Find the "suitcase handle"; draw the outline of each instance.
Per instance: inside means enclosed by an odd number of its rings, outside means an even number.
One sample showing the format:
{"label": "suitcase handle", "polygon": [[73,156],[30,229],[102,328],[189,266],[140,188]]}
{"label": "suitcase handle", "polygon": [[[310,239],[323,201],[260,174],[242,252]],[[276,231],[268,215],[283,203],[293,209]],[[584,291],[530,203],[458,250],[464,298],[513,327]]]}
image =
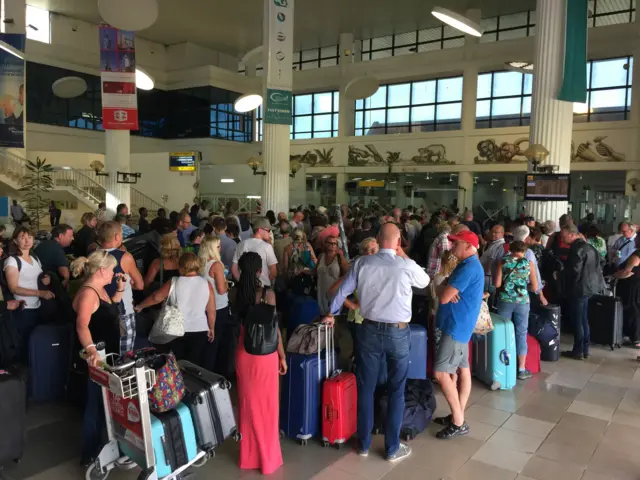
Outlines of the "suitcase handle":
{"label": "suitcase handle", "polygon": [[[324,327],[325,331],[325,348],[326,352],[325,357],[325,378],[329,378],[329,370],[333,371],[333,365],[335,362],[335,355],[330,355],[332,348],[329,348],[329,340],[331,340],[331,344],[333,347],[333,327],[323,323],[318,323],[318,346],[317,350],[318,364],[318,380],[322,382],[321,363],[321,351],[320,344],[321,346],[320,338],[321,332]],[[329,335],[329,331],[331,328],[331,335]],[[331,360],[332,365],[328,364]]]}
{"label": "suitcase handle", "polygon": [[500,353],[500,361],[507,366],[511,365],[510,364],[510,357],[507,351],[506,350],[502,350]]}

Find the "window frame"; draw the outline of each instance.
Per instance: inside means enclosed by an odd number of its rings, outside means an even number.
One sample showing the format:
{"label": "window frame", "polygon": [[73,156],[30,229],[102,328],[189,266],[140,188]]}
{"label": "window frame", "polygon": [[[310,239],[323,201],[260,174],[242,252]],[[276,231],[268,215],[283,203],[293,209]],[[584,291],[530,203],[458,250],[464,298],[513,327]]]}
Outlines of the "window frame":
{"label": "window frame", "polygon": [[[512,72],[509,70],[496,70],[479,73],[477,83],[479,80],[480,76],[490,74],[491,78],[489,90],[491,96],[487,97],[480,97],[476,93],[476,118],[475,129],[483,129],[498,128],[520,126],[526,126],[530,125],[531,112],[524,114],[524,104],[526,98],[532,98],[533,88],[532,83],[531,93],[525,94],[526,75],[534,75],[529,73],[515,72],[520,73],[521,77],[520,94],[516,95],[499,96],[495,96],[493,92],[495,73]],[[499,119],[494,120],[493,109],[494,100],[515,99],[520,98],[520,113],[518,119],[518,125],[502,125],[497,127],[493,125],[494,121],[502,121]],[[489,115],[488,119],[479,119],[477,115],[477,104],[481,101],[489,101]],[[488,126],[478,126],[478,122],[488,122]],[[517,120],[515,118],[503,119],[502,120]]]}
{"label": "window frame", "polygon": [[[634,6],[634,0],[628,0],[628,7],[621,10],[610,11],[602,13],[598,13],[597,5],[600,0],[593,0],[593,10],[592,14],[588,19],[588,28],[594,28],[602,26],[616,25],[628,23],[633,23],[636,10]],[[607,25],[597,25],[599,19],[624,14],[628,14],[628,21],[626,22],[615,23]]]}
{"label": "window frame", "polygon": [[[501,28],[500,23],[500,19],[508,16],[507,14],[494,17],[486,17],[489,18],[496,18],[496,28],[484,32],[480,42],[485,43],[497,42],[501,41],[500,37],[500,33],[510,32],[524,30],[526,34],[522,38],[533,36],[536,28],[536,24],[532,18],[535,14],[536,10],[527,10],[527,20],[525,25],[522,25],[510,27],[505,27]],[[495,39],[486,40],[492,35],[495,35]],[[514,14],[521,13],[526,13],[524,12],[517,12]],[[501,39],[504,40],[508,40],[513,38]]]}
{"label": "window frame", "polygon": [[[25,9],[25,20],[26,38],[33,41],[37,41],[41,43],[51,44],[51,11],[46,9],[41,8],[26,4]],[[44,41],[39,34],[40,30],[43,26],[35,23],[29,23],[29,11],[34,12],[32,11],[37,10],[42,12],[46,12],[47,19],[46,26],[46,33],[47,37]],[[39,29],[36,31],[29,27],[30,24]]]}
{"label": "window frame", "polygon": [[[385,37],[374,37],[361,40],[361,61],[367,61],[374,60],[373,55],[378,52],[391,51],[390,57],[396,56],[407,55],[407,53],[400,53],[396,54],[396,50],[405,49],[409,48],[412,53],[420,53],[420,47],[424,45],[439,44],[439,48],[432,50],[443,50],[446,48],[456,48],[454,47],[445,47],[445,42],[456,40],[462,40],[464,45],[465,34],[448,36],[445,32],[446,25],[443,24],[439,26],[406,32],[395,33],[391,35],[392,42],[390,47],[380,48],[373,48],[373,40]],[[438,39],[420,41],[419,31],[435,29],[440,29],[440,35]],[[414,33],[414,41],[409,43],[396,44],[397,35],[406,35],[410,33]],[[368,42],[368,47],[365,49],[365,42]]]}

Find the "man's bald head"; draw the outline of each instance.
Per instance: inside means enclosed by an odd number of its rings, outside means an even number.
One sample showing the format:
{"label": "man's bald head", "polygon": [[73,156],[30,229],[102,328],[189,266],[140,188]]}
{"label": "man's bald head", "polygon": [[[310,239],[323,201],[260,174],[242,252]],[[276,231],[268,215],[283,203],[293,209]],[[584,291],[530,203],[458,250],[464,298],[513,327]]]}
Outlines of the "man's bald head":
{"label": "man's bald head", "polygon": [[401,235],[399,228],[395,224],[391,223],[387,223],[382,225],[379,233],[379,243],[381,248],[390,249],[395,249],[399,248]]}

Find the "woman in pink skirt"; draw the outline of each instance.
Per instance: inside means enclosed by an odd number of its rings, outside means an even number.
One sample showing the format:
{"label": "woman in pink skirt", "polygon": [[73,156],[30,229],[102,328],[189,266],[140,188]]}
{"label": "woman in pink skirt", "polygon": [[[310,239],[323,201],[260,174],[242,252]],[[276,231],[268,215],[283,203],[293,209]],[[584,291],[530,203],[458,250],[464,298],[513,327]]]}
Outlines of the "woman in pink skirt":
{"label": "woman in pink skirt", "polygon": [[[266,355],[254,355],[247,353],[244,347],[244,330],[241,326],[236,358],[239,405],[239,430],[241,434],[239,467],[243,469],[260,469],[263,475],[269,475],[279,468],[283,463],[279,439],[279,374],[283,375],[288,371],[280,334],[277,352]],[[239,259],[238,266],[241,272],[236,297],[236,305],[241,323],[251,306],[261,303],[275,305],[275,296],[272,290],[264,290],[259,281],[262,265],[261,257],[256,252],[246,252]]]}

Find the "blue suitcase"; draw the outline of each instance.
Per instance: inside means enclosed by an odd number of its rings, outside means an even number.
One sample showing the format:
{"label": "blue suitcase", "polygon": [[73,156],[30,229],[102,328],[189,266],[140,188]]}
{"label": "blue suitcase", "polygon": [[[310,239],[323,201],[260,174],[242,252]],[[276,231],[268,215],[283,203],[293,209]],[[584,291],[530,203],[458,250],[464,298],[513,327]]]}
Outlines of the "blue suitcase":
{"label": "blue suitcase", "polygon": [[474,375],[493,390],[510,390],[515,386],[517,374],[517,359],[515,339],[515,331],[513,322],[496,314],[490,313],[494,328],[491,332],[484,336],[480,336],[480,340],[474,344],[473,352],[472,369]]}
{"label": "blue suitcase", "polygon": [[40,325],[33,329],[28,342],[29,354],[29,394],[31,400],[35,402],[52,402],[63,401],[66,396],[66,388],[71,366],[72,348],[72,339],[75,329],[75,325],[67,324],[65,325]]}
{"label": "blue suitcase", "polygon": [[409,365],[407,379],[427,380],[427,331],[425,327],[421,325],[410,323],[410,339],[411,345]]}
{"label": "blue suitcase", "polygon": [[294,331],[297,326],[303,324],[311,324],[319,315],[319,308],[317,300],[312,297],[293,296],[289,312],[287,323],[287,331],[289,334]]}
{"label": "blue suitcase", "polygon": [[[151,414],[151,432],[158,479],[167,476],[182,466],[192,461],[198,454],[195,429],[190,410],[184,403],[180,403],[174,410],[160,414]],[[120,447],[123,453],[141,466],[145,463],[140,457],[139,451],[134,451],[127,443],[120,443]]]}

